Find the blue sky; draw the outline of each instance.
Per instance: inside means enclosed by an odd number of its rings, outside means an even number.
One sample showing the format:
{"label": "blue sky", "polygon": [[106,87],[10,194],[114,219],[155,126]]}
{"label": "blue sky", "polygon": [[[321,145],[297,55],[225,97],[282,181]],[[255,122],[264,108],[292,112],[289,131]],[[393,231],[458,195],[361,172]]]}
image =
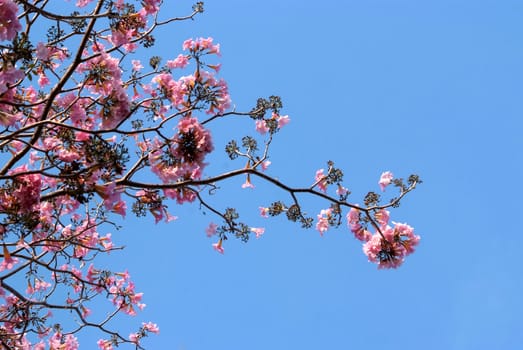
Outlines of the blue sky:
{"label": "blue sky", "polygon": [[[425,182],[390,215],[393,221],[410,223],[423,238],[418,249],[399,270],[379,270],[364,257],[360,245],[345,227],[327,232],[322,238],[316,230],[305,231],[281,218],[265,220],[258,216],[257,206],[288,197],[256,180],[256,190],[241,190],[242,179],[227,181],[213,199],[218,207],[235,206],[248,224],[267,228],[264,236],[247,244],[229,239],[224,256],[214,252],[204,230],[212,216],[202,215],[196,206],[170,207],[179,220],[173,223],[154,225],[153,220],[126,219],[126,227],[112,237],[128,247],[123,253],[112,253],[113,265],[129,269],[148,306],[136,319],[122,318],[114,326],[130,330],[144,319],[159,323],[161,335],[148,338],[144,344],[149,349],[203,350],[266,349],[450,349],[521,349],[523,342],[522,317],[523,272],[520,202],[522,163],[523,3],[519,1],[399,0],[337,1],[210,1],[206,1],[205,12],[194,21],[177,23],[157,35],[157,44],[149,53],[176,58],[186,37],[212,36],[222,45],[222,77],[228,81],[232,98],[238,110],[250,110],[258,97],[280,94],[292,122],[277,135],[272,148],[270,174],[294,186],[311,185],[315,171],[331,159],[345,171],[346,186],[352,190],[351,201],[360,202],[367,190],[376,190],[380,172],[390,170],[400,177],[417,172]],[[255,132],[251,123],[234,117],[212,125],[216,147],[208,173],[244,166],[227,161],[221,150],[229,139]],[[190,1],[165,1],[164,14],[182,15],[190,12]],[[309,213],[315,214],[326,204],[304,198]]]}

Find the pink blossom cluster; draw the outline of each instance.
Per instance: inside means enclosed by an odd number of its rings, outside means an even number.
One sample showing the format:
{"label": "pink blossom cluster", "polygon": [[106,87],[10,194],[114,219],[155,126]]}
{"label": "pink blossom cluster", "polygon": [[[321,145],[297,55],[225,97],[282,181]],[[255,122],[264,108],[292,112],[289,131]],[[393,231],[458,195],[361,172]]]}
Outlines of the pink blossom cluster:
{"label": "pink blossom cluster", "polygon": [[332,216],[332,208],[327,208],[329,209],[324,209],[319,212],[321,213],[317,215],[318,222],[317,220],[316,229],[321,233],[319,234],[323,236],[324,233],[329,229],[330,225],[329,221],[331,220]]}
{"label": "pink blossom cluster", "polygon": [[[136,192],[136,196],[139,202],[147,207],[149,211],[155,219],[156,224],[162,220],[169,222],[177,219],[177,217],[171,215],[163,204],[162,199],[159,194],[155,191],[144,190],[140,190]],[[166,190],[171,198],[174,190]],[[187,201],[191,201],[188,198]]]}
{"label": "pink blossom cluster", "polygon": [[208,108],[206,111],[207,114],[221,114],[231,107],[231,100],[228,89],[228,86],[225,80],[221,79],[217,79],[213,73],[206,71],[201,71],[197,77],[200,84],[211,91],[211,95],[212,97]]}
{"label": "pink blossom cluster", "polygon": [[122,198],[122,194],[124,190],[122,187],[118,187],[115,182],[111,182],[102,186],[95,185],[95,190],[100,196],[103,200],[104,205],[106,209],[112,212],[119,214],[125,218],[127,206],[126,202]]}
{"label": "pink blossom cluster", "polygon": [[414,252],[415,246],[419,244],[420,237],[414,234],[413,228],[406,224],[393,222],[394,227],[387,226],[381,227],[381,233],[375,233],[368,242],[364,243],[363,250],[371,262],[377,263],[379,268],[397,268],[403,263],[406,256]]}
{"label": "pink blossom cluster", "polygon": [[170,101],[173,107],[177,108],[181,108],[185,101],[185,97],[188,93],[190,86],[192,86],[193,82],[187,83],[187,79],[181,79],[178,81],[173,78],[172,74],[168,73],[160,73],[153,78],[152,82],[158,85],[158,90],[161,96],[162,96]]}
{"label": "pink blossom cluster", "polygon": [[[13,100],[14,96],[14,89],[9,88],[14,86],[18,81],[24,79],[25,75],[23,71],[14,67],[12,64],[6,64],[1,67],[0,74],[0,94],[6,94],[6,96],[1,96],[5,99]],[[16,119],[11,118],[7,118],[4,116],[0,119],[0,123],[5,126],[13,125]],[[5,110],[7,106],[3,106],[2,110],[9,113],[9,109]]]}
{"label": "pink blossom cluster", "polygon": [[387,186],[390,185],[393,179],[393,175],[390,171],[386,171],[381,174],[379,182],[378,182],[380,187],[383,192]]}
{"label": "pink blossom cluster", "polygon": [[[164,118],[164,112],[173,108],[179,110],[189,107],[196,99],[200,101],[202,107],[207,106],[206,113],[210,114],[223,113],[230,107],[231,101],[227,84],[223,79],[217,79],[214,73],[202,69],[204,64],[200,61],[200,55],[215,54],[219,55],[219,44],[214,45],[212,38],[198,38],[197,40],[189,39],[184,42],[183,49],[189,51],[188,55],[179,54],[174,60],[168,60],[166,66],[168,69],[180,68],[184,68],[188,65],[191,58],[194,58],[201,67],[195,71],[193,75],[184,76],[176,78],[169,72],[162,72],[155,75],[152,79],[152,86],[143,86],[144,90],[153,96],[168,100],[169,104],[163,106],[162,111],[156,111],[160,117]],[[215,65],[206,64],[204,65],[218,72],[221,65]],[[149,107],[148,102],[143,105]],[[201,95],[204,90],[205,94]]]}
{"label": "pink blossom cluster", "polygon": [[179,54],[176,59],[167,61],[167,67],[170,69],[180,68],[182,69],[186,67],[189,63],[189,56],[185,55]]}
{"label": "pink blossom cluster", "polygon": [[[42,186],[42,179],[41,174],[29,172],[27,165],[23,164],[10,172],[13,177],[13,184],[9,191],[0,191],[0,210],[7,211],[17,210],[24,213],[33,212],[39,210],[40,197]],[[16,174],[25,174],[21,175],[16,176]]]}
{"label": "pink blossom cluster", "polygon": [[328,185],[326,180],[326,176],[324,173],[324,169],[318,169],[315,175],[315,183],[319,190],[325,193],[327,192],[327,187]]}
{"label": "pink blossom cluster", "polygon": [[[111,27],[111,35],[106,39],[116,47],[121,47],[127,52],[134,52],[138,46],[137,42],[146,37],[147,28],[147,21],[149,16],[153,16],[159,11],[161,0],[145,0],[141,1],[142,8],[138,11],[134,13],[125,13],[121,11],[124,9],[124,4],[123,0],[119,0],[113,3],[115,10],[118,10],[120,16]],[[84,7],[91,3],[93,0],[77,0],[77,7]]]}
{"label": "pink blossom cluster", "polygon": [[[173,138],[167,143],[162,142],[158,139],[143,144],[143,148],[149,148],[150,150],[148,158],[151,165],[151,170],[165,183],[174,183],[185,180],[191,179],[196,180],[201,178],[202,171],[206,164],[204,161],[206,155],[213,151],[214,148],[210,132],[201,125],[196,118],[188,117],[182,117],[178,123],[177,131]],[[177,188],[163,191],[169,198],[176,199],[178,203],[190,202],[194,200],[195,196],[194,192],[185,188]]]}
{"label": "pink blossom cluster", "polygon": [[[282,116],[274,112],[273,112],[270,119],[275,120],[277,121],[277,125],[278,129],[280,129],[284,126],[288,124],[290,120],[289,116],[287,115]],[[256,131],[263,135],[267,133],[270,129],[267,125],[267,120],[263,119],[259,120],[256,120],[255,125],[255,127]]]}
{"label": "pink blossom cluster", "polygon": [[204,38],[200,37],[195,39],[191,38],[184,41],[182,46],[183,50],[187,50],[194,54],[194,53],[201,54],[213,54],[220,55],[220,44],[213,44],[213,37]]}
{"label": "pink blossom cluster", "polygon": [[99,109],[98,116],[101,121],[101,129],[111,129],[117,126],[130,115],[130,103],[127,92],[121,79],[122,78],[118,60],[110,55],[101,44],[96,44],[92,46],[93,55],[85,62],[79,65],[77,71],[80,74],[85,73],[86,78],[83,83],[92,94],[100,95],[104,107]]}
{"label": "pink blossom cluster", "polygon": [[358,240],[363,241],[363,251],[371,262],[378,264],[378,268],[397,268],[403,263],[406,256],[414,252],[415,247],[419,244],[420,237],[414,234],[413,228],[406,224],[392,222],[392,227],[388,225],[389,219],[389,212],[383,208],[375,213],[375,219],[379,226],[374,235],[361,225],[361,219],[359,209],[352,208],[347,215],[348,226]]}
{"label": "pink blossom cluster", "polygon": [[132,316],[136,315],[136,308],[141,310],[146,306],[142,301],[143,293],[136,292],[134,283],[130,280],[130,276],[127,271],[123,272],[111,273],[108,271],[96,269],[92,263],[85,274],[80,269],[66,264],[61,266],[60,270],[53,273],[53,278],[55,282],[60,282],[67,281],[71,284],[76,295],[70,295],[67,300],[68,304],[81,306],[84,317],[90,316],[91,311],[82,304],[82,294],[91,291],[99,293],[105,291],[112,302],[116,309]]}
{"label": "pink blossom cluster", "polygon": [[17,17],[18,7],[13,0],[0,0],[0,41],[7,40],[13,40],[17,33],[23,29]]}
{"label": "pink blossom cluster", "polygon": [[352,233],[355,235],[355,238],[361,241],[367,241],[371,238],[372,234],[363,227],[360,223],[361,222],[360,211],[354,208],[351,208],[348,213],[346,219],[347,217],[347,224]]}

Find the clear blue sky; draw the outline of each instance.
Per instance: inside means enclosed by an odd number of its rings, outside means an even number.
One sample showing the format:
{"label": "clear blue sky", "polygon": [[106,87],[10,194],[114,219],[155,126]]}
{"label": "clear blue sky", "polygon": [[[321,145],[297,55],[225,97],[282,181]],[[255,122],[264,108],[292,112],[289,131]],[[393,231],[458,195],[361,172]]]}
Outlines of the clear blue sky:
{"label": "clear blue sky", "polygon": [[[246,244],[229,239],[224,256],[214,252],[204,230],[212,216],[200,214],[197,207],[170,207],[181,218],[175,223],[154,225],[152,219],[137,221],[129,217],[124,229],[112,237],[128,247],[123,253],[112,253],[113,262],[129,269],[148,306],[136,319],[123,318],[115,325],[127,330],[144,320],[158,322],[162,333],[143,342],[148,349],[200,350],[333,349],[471,350],[522,349],[523,275],[521,215],[521,187],[523,136],[523,3],[519,1],[446,0],[286,1],[206,1],[205,12],[194,21],[176,24],[158,36],[152,54],[176,58],[186,37],[211,36],[222,45],[222,77],[229,82],[232,99],[239,110],[250,110],[259,96],[281,95],[292,123],[278,134],[272,152],[270,174],[296,186],[311,185],[315,171],[331,159],[345,171],[346,185],[353,191],[352,200],[359,203],[366,190],[376,190],[379,174],[387,169],[402,177],[417,172],[425,182],[392,213],[392,220],[411,224],[423,238],[418,249],[399,270],[377,270],[345,227],[327,232],[323,238],[314,230],[305,231],[279,218],[267,221],[258,216],[257,206],[288,197],[256,181],[256,190],[241,190],[242,179],[228,182],[214,198],[218,207],[235,206],[250,225],[267,227],[264,237]],[[252,125],[237,119],[215,123],[217,153],[229,139],[253,132]],[[182,15],[190,12],[191,1],[165,1],[164,14]],[[244,164],[226,162],[221,153],[208,171],[229,170]],[[311,215],[323,208],[319,202],[306,200]]]}

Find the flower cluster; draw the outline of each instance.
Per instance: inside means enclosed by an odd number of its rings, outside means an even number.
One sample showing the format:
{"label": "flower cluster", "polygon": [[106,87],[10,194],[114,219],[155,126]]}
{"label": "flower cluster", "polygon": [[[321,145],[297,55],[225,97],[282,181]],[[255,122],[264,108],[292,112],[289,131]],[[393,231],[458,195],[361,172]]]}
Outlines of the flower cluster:
{"label": "flower cluster", "polygon": [[96,44],[92,46],[93,54],[83,63],[78,66],[77,72],[86,76],[85,80],[83,83],[91,93],[100,96],[102,108],[99,109],[97,117],[101,120],[101,129],[111,129],[117,126],[129,116],[130,110],[130,103],[127,92],[121,79],[121,71],[118,60],[110,55],[101,44]]}
{"label": "flower cluster", "polygon": [[375,221],[377,224],[376,231],[373,235],[362,223],[362,218],[360,210],[352,208],[347,215],[347,225],[356,238],[363,242],[363,250],[370,262],[376,263],[379,268],[397,268],[403,263],[406,256],[413,253],[420,240],[420,236],[414,234],[413,228],[406,224],[392,222],[393,226],[389,226],[389,220],[390,214],[387,210],[383,209],[378,210],[375,214]]}
{"label": "flower cluster", "polygon": [[0,0],[0,41],[7,40],[13,40],[19,30],[23,29],[17,17],[18,7],[12,0]]}
{"label": "flower cluster", "polygon": [[[148,157],[151,165],[151,170],[165,183],[174,183],[189,179],[200,179],[202,171],[206,165],[204,162],[206,155],[213,151],[214,148],[210,132],[201,125],[196,118],[189,117],[185,117],[179,120],[177,127],[177,131],[173,138],[167,142],[162,143],[157,139],[147,144],[151,150]],[[169,192],[171,197],[175,197],[183,202],[184,194],[180,194],[180,191]],[[190,195],[189,192],[184,195]]]}
{"label": "flower cluster", "polygon": [[378,264],[378,268],[397,268],[403,263],[406,256],[414,252],[415,246],[419,244],[420,237],[414,234],[413,228],[406,224],[393,222],[393,227],[387,225],[382,227],[379,232],[374,234],[363,246],[363,250],[370,261]]}

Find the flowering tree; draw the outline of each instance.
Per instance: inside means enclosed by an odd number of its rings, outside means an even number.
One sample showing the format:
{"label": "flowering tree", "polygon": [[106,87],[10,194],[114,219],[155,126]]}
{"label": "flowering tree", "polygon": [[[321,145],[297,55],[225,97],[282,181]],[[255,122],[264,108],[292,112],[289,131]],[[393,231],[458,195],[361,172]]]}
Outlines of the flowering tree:
{"label": "flowering tree", "polygon": [[[343,186],[343,172],[331,161],[308,180],[311,185],[299,188],[292,187],[269,175],[269,148],[278,131],[291,120],[281,113],[282,103],[279,97],[260,98],[249,112],[232,110],[226,82],[218,77],[220,48],[210,37],[184,40],[179,56],[164,61],[152,56],[147,64],[132,58],[138,50],[154,45],[155,28],[194,17],[203,11],[203,3],[197,3],[187,17],[160,19],[161,0],[78,0],[74,12],[64,15],[60,1],[38,0],[0,0],[0,158],[0,345],[6,349],[78,349],[77,333],[88,327],[100,331],[99,349],[110,349],[125,342],[141,349],[142,337],[160,331],[154,323],[146,323],[129,335],[111,329],[109,321],[119,314],[135,315],[144,305],[127,273],[97,268],[96,257],[117,248],[105,228],[114,225],[113,215],[152,215],[157,222],[175,220],[167,205],[196,202],[214,214],[220,224],[210,223],[206,234],[215,237],[214,249],[223,254],[226,240],[232,236],[247,241],[251,235],[260,236],[265,230],[240,222],[237,210],[231,207],[221,210],[212,205],[212,193],[218,190],[217,183],[233,177],[245,178],[244,187],[253,187],[251,179],[256,178],[280,188],[288,197],[259,208],[263,217],[283,215],[305,228],[315,227],[321,234],[345,222],[356,238],[363,242],[363,251],[378,268],[397,268],[420,241],[408,224],[389,222],[389,208],[398,206],[402,198],[421,181],[413,174],[405,181],[385,171],[379,180],[381,190],[392,184],[398,194],[384,203],[376,192],[368,192],[361,205],[348,202],[349,190]],[[252,130],[257,136],[244,136],[225,145],[225,154],[237,168],[225,173],[207,174],[205,159],[215,148],[212,139],[212,121],[238,115],[252,120]],[[316,218],[307,215],[299,200],[305,194],[326,203]],[[108,298],[110,310],[102,315],[91,312],[92,304]]]}

